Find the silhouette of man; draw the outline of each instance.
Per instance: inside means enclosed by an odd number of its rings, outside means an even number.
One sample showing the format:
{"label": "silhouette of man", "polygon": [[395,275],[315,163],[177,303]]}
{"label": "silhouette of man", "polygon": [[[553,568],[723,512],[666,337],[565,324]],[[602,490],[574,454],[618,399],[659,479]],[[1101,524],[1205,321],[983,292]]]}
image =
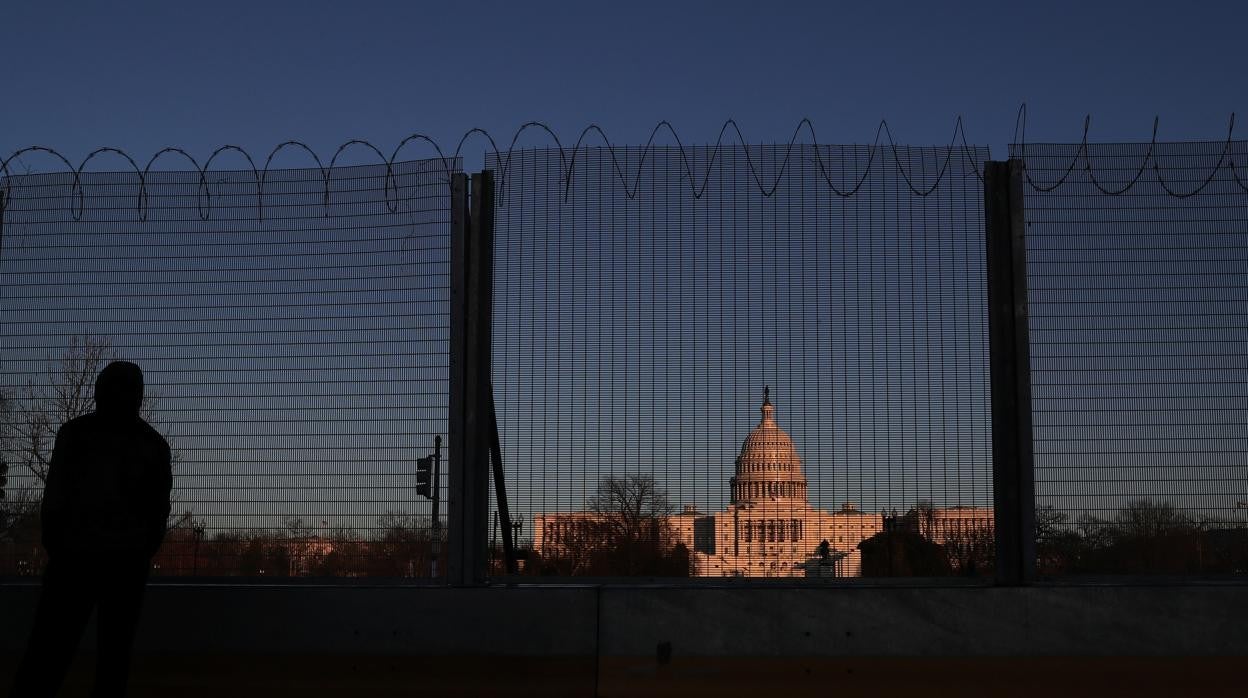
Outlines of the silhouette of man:
{"label": "silhouette of man", "polygon": [[97,610],[97,663],[94,696],[119,696],[125,693],[131,654],[150,562],[165,536],[171,486],[171,451],[165,439],[139,415],[144,390],[142,372],[136,364],[121,361],[109,363],[98,376],[95,387],[96,411],[65,423],[57,433],[42,503],[42,537],[49,559],[27,652],[15,680],[13,696],[54,696],[62,684],[92,610]]}

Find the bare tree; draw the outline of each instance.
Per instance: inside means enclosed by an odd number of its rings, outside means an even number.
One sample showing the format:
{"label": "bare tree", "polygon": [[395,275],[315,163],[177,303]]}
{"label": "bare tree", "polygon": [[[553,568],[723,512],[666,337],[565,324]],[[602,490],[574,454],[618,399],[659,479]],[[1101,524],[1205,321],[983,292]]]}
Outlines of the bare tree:
{"label": "bare tree", "polygon": [[[17,396],[10,394],[0,395],[0,459],[8,463],[28,484],[9,488],[0,513],[0,537],[19,547],[6,556],[21,566],[17,574],[36,574],[45,562],[44,553],[39,545],[41,525],[39,511],[43,487],[46,483],[56,434],[61,425],[94,410],[94,383],[102,367],[116,356],[107,338],[87,336],[72,337],[67,348],[57,357],[48,357],[43,376],[38,380],[29,380]],[[141,415],[150,423],[154,423],[155,398],[148,393],[141,404]],[[187,515],[171,516],[168,526],[172,531],[191,519]],[[180,457],[176,448],[172,454],[175,467]]]}
{"label": "bare tree", "polygon": [[[49,357],[43,381],[29,380],[23,389],[20,400],[10,407],[7,418],[0,420],[0,446],[4,449],[1,453],[12,455],[11,462],[23,467],[42,484],[46,483],[56,431],[67,422],[92,411],[94,407],[94,382],[104,364],[117,358],[107,338],[86,335],[71,337],[69,345],[57,359]],[[141,408],[144,419],[153,423],[157,399],[146,393]],[[174,450],[174,463],[178,461],[178,452]]]}
{"label": "bare tree", "polygon": [[[7,475],[8,469],[8,458],[10,451],[11,430],[9,426],[12,420],[12,404],[4,389],[0,387],[0,475]],[[0,486],[0,516],[4,515],[4,501],[8,496],[7,482],[5,486]]]}
{"label": "bare tree", "polygon": [[562,518],[555,529],[547,529],[549,541],[540,553],[531,557],[527,570],[533,574],[615,576],[647,575],[658,576],[688,576],[692,567],[690,551],[682,544],[676,541],[667,517],[674,512],[670,501],[653,477],[645,475],[606,476],[599,483],[596,493],[587,500],[588,511]]}
{"label": "bare tree", "polygon": [[93,392],[94,380],[109,350],[108,343],[104,340],[87,337],[72,337],[68,349],[57,359],[49,359],[46,371],[46,380],[38,383],[31,379],[24,387],[20,403],[13,418],[6,421],[3,428],[8,432],[3,440],[14,455],[14,460],[42,483],[46,482],[56,430],[64,423],[89,412],[93,406]]}
{"label": "bare tree", "polygon": [[588,503],[601,532],[591,566],[598,574],[635,575],[688,576],[690,569],[690,556],[686,546],[675,542],[668,518],[675,509],[652,475],[626,475],[603,477],[595,494]]}
{"label": "bare tree", "polygon": [[11,437],[11,431],[8,427],[12,419],[13,407],[11,399],[3,388],[0,388],[0,459],[10,451],[9,440]]}
{"label": "bare tree", "polygon": [[1034,517],[1034,524],[1035,534],[1038,541],[1048,540],[1059,536],[1069,528],[1069,515],[1056,509],[1053,505],[1041,505],[1036,507]]}
{"label": "bare tree", "polygon": [[674,509],[667,496],[651,475],[626,475],[622,476],[609,476],[602,479],[596,493],[589,500],[589,507],[607,527],[607,533],[614,539],[631,542],[640,542],[644,540],[652,540],[663,518],[673,513]]}
{"label": "bare tree", "polygon": [[1171,503],[1144,498],[1129,502],[1126,507],[1117,511],[1116,522],[1120,536],[1151,540],[1173,533],[1186,531],[1194,527],[1192,519],[1185,513],[1176,509]]}
{"label": "bare tree", "polygon": [[1041,574],[1055,574],[1069,571],[1084,554],[1084,542],[1071,522],[1069,515],[1050,504],[1036,507],[1034,519],[1037,561],[1037,568]]}
{"label": "bare tree", "polygon": [[995,559],[995,542],[993,528],[985,523],[971,523],[957,526],[945,533],[943,545],[953,573],[970,576],[988,574],[994,569]]}
{"label": "bare tree", "polygon": [[420,576],[428,570],[432,547],[429,523],[409,514],[395,511],[387,511],[377,519],[376,525],[370,534],[372,552],[365,564],[366,575],[382,577],[407,577]]}
{"label": "bare tree", "polygon": [[19,570],[10,567],[16,562],[18,538],[25,538],[27,542],[38,539],[38,499],[29,487],[18,486],[18,476],[11,468],[15,431],[12,427],[15,413],[13,401],[5,391],[0,390],[0,463],[8,481],[0,491],[0,574],[19,574]]}
{"label": "bare tree", "polygon": [[930,499],[919,499],[916,504],[912,512],[916,527],[915,531],[929,540],[934,540],[937,533],[935,507]]}

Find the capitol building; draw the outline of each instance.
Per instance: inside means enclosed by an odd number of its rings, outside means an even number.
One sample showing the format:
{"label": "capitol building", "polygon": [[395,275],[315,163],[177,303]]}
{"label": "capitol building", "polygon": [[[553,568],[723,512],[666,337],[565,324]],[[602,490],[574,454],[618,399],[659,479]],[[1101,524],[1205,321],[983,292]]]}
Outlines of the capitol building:
{"label": "capitol building", "polygon": [[[765,389],[760,421],[744,439],[730,483],[731,499],[724,512],[702,513],[691,506],[665,519],[673,544],[682,543],[691,551],[692,574],[705,577],[854,577],[862,575],[862,554],[858,544],[884,531],[887,521],[883,514],[860,511],[852,502],[845,502],[837,512],[816,508],[809,503],[802,461],[794,441],[776,420],[776,409]],[[923,535],[938,545],[966,530],[991,530],[993,513],[990,507],[951,507],[925,509]],[[534,515],[534,551],[555,553],[574,527],[597,516],[589,511]]]}

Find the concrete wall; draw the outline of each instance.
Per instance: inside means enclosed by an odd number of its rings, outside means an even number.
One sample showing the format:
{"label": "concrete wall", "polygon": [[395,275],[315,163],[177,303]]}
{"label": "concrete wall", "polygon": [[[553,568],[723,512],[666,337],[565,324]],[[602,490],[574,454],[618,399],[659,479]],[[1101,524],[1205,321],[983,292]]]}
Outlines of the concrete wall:
{"label": "concrete wall", "polygon": [[[970,671],[982,691],[1024,692],[1014,676],[1025,672],[1037,693],[1058,677],[1082,676],[1080,686],[1120,689],[1133,680],[1144,693],[1178,680],[1182,691],[1216,689],[1199,681],[1232,680],[1248,653],[1248,588],[1237,586],[965,588],[861,587],[807,588],[524,587],[469,589],[366,587],[151,586],[138,644],[135,679],[137,695],[176,691],[181,695],[284,695],[409,694],[419,687],[433,694],[631,695],[639,692],[694,695],[703,689],[721,695],[773,689],[816,689],[831,681],[843,687],[898,688],[917,680],[929,696],[943,694],[932,686],[949,686],[952,695],[975,693],[964,681]],[[6,683],[24,643],[38,595],[37,586],[0,586],[0,687]],[[74,681],[87,681],[89,663],[77,668]]]}

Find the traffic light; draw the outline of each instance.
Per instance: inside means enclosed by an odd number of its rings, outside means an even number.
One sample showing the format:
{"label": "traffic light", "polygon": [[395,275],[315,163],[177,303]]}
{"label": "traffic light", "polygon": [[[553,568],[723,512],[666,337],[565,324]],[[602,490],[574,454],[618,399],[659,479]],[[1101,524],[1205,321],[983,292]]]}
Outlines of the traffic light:
{"label": "traffic light", "polygon": [[417,494],[428,498],[432,498],[431,488],[432,480],[432,470],[433,460],[432,456],[427,456],[418,459],[417,470]]}
{"label": "traffic light", "polygon": [[8,466],[7,462],[0,460],[0,500],[4,499],[6,495],[7,477]]}

